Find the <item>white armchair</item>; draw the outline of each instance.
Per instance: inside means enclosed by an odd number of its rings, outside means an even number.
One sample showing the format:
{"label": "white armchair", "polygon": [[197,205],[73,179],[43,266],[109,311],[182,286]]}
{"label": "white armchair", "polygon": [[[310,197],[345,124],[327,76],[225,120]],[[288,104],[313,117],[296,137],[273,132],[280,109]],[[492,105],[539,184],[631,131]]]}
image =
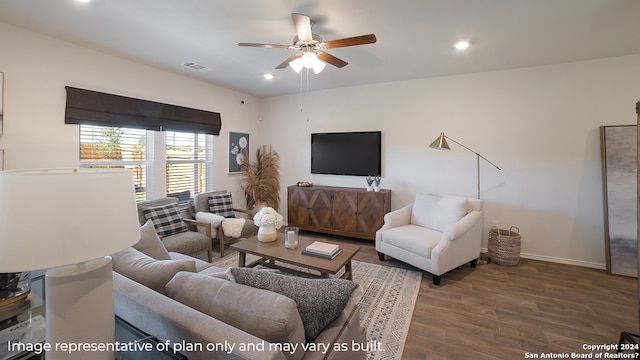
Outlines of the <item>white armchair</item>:
{"label": "white armchair", "polygon": [[384,224],[376,233],[376,248],[380,260],[384,262],[385,254],[433,274],[433,284],[439,285],[443,274],[468,262],[475,268],[481,247],[483,220],[482,201],[477,199],[440,195],[424,194],[418,193],[414,203],[386,214],[384,218]]}

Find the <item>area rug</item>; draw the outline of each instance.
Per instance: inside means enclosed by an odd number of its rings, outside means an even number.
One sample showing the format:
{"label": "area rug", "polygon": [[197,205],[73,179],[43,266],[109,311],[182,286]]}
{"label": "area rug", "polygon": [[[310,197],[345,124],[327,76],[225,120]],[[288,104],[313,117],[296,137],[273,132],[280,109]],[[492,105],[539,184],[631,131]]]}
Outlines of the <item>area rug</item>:
{"label": "area rug", "polygon": [[[407,336],[422,277],[420,272],[379,265],[352,260],[353,280],[363,288],[363,295],[359,302],[361,317],[361,323],[367,330],[367,344],[362,344],[368,347],[368,360],[390,360],[401,359],[405,341]],[[225,258],[214,257],[213,265],[223,268],[238,266],[238,255],[235,250],[225,251]],[[255,256],[247,254],[247,262],[254,260]]]}

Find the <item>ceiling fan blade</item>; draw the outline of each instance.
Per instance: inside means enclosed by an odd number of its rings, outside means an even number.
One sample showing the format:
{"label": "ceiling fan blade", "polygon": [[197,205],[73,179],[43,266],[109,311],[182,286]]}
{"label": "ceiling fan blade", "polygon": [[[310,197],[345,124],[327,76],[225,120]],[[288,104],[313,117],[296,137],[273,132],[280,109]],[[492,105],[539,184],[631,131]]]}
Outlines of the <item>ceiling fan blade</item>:
{"label": "ceiling fan blade", "polygon": [[369,44],[376,42],[376,36],[373,34],[369,34],[367,35],[357,36],[353,37],[334,40],[328,41],[326,42],[326,46],[328,49],[351,46]]}
{"label": "ceiling fan blade", "polygon": [[293,61],[298,58],[301,57],[301,54],[296,54],[294,55],[293,55],[277,66],[276,69],[282,69],[287,67],[291,61]]}
{"label": "ceiling fan blade", "polygon": [[328,53],[324,52],[317,54],[317,58],[321,60],[339,68],[341,68],[349,64],[345,61],[340,59]]}
{"label": "ceiling fan blade", "polygon": [[250,47],[254,47],[273,48],[288,48],[291,46],[287,45],[271,44],[250,43],[238,43],[238,46]]}
{"label": "ceiling fan blade", "polygon": [[312,41],[311,21],[309,17],[306,15],[296,13],[292,13],[292,18],[296,31],[299,40],[307,42]]}

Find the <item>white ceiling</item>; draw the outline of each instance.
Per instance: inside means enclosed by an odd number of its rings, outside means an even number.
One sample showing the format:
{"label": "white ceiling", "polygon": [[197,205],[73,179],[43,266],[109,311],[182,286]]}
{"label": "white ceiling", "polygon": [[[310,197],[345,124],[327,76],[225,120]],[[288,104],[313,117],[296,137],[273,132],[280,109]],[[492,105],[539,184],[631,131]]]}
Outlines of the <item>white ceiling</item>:
{"label": "white ceiling", "polygon": [[[239,47],[238,42],[290,44],[295,34],[290,14],[294,12],[306,14],[316,21],[312,31],[327,40],[374,33],[378,43],[330,50],[332,54],[350,63],[341,69],[328,65],[322,73],[309,75],[309,91],[365,84],[552,64],[640,53],[640,0],[634,0],[283,0],[94,0],[87,4],[72,0],[1,0],[0,5],[0,21],[28,28],[76,43],[195,77],[222,86],[262,97],[294,93],[306,88],[306,74],[302,77],[289,68],[278,70],[273,69],[292,54],[292,50]],[[452,48],[453,42],[467,38],[473,45],[463,53]],[[193,62],[210,68],[209,72],[199,72],[182,66],[187,62]],[[261,76],[272,72],[276,77],[268,82]]]}

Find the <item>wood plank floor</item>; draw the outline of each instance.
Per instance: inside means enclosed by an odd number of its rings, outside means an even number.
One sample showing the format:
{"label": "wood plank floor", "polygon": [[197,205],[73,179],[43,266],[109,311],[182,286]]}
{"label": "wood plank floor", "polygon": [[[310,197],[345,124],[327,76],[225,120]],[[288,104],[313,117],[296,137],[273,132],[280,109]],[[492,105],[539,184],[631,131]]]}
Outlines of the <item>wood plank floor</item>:
{"label": "wood plank floor", "polygon": [[[479,265],[475,268],[466,265],[444,275],[440,286],[433,286],[431,275],[424,273],[402,359],[412,360],[417,359],[523,359],[542,354],[576,353],[602,353],[583,349],[583,345],[617,344],[621,331],[638,333],[639,315],[637,281],[633,278],[609,275],[601,270],[533,260],[521,259],[517,266],[510,267],[493,264]],[[321,235],[332,241],[358,244],[361,249],[354,259],[383,265],[419,270],[394,259],[379,262],[373,241],[358,240]]]}

